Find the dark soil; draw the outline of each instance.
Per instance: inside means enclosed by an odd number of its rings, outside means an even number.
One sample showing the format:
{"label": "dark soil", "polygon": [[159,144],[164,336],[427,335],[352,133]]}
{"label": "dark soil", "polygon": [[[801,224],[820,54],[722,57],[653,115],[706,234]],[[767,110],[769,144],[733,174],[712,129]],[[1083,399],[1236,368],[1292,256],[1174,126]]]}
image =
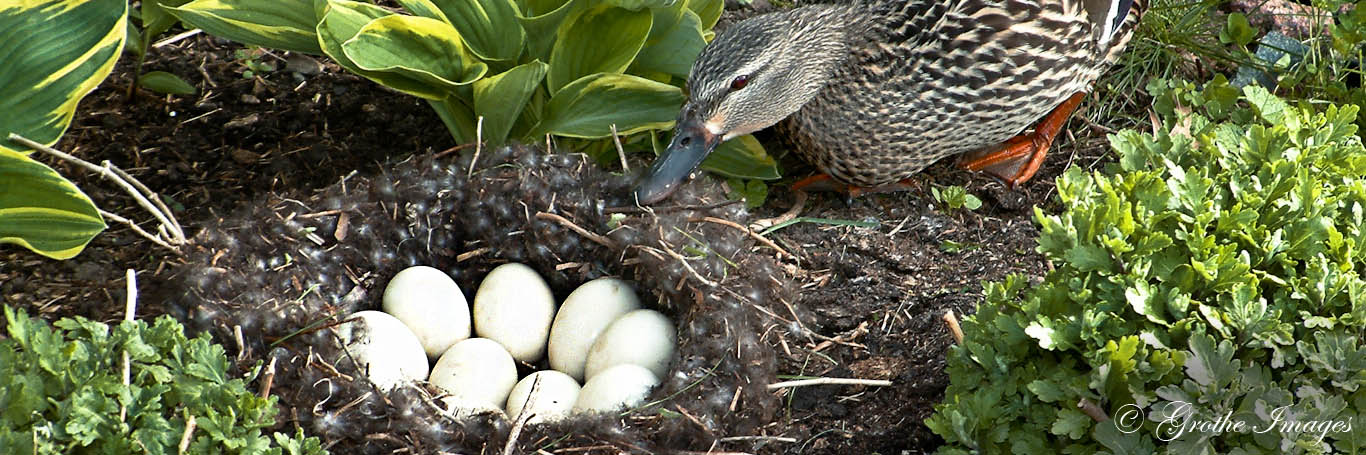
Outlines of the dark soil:
{"label": "dark soil", "polygon": [[[803,291],[796,305],[805,319],[795,321],[774,315],[762,337],[778,354],[781,375],[892,380],[891,387],[829,385],[786,389],[786,408],[761,434],[774,437],[761,451],[775,453],[918,453],[932,451],[941,441],[923,425],[948,384],[944,359],[954,340],[940,318],[947,312],[970,315],[981,297],[981,282],[1014,273],[1040,276],[1048,265],[1035,251],[1033,206],[1052,210],[1053,178],[1071,163],[1094,169],[1104,156],[1103,138],[1075,120],[1070,127],[1080,138],[1060,140],[1038,176],[1021,189],[1012,190],[943,162],[924,172],[920,190],[852,199],[815,193],[806,203],[802,216],[874,223],[874,228],[800,222],[768,236],[798,258],[784,263]],[[285,69],[285,55],[265,54],[256,57],[283,69],[244,79],[236,53],[241,47],[208,37],[198,36],[152,53],[143,69],[169,71],[186,79],[201,90],[196,97],[157,96],[141,91],[128,100],[125,90],[132,78],[130,59],[124,59],[106,83],[83,101],[73,126],[57,147],[96,163],[108,160],[175,202],[176,215],[190,235],[267,194],[304,195],[354,174],[383,173],[385,164],[409,154],[438,154],[455,146],[440,121],[423,101],[387,90],[325,62],[321,72],[307,75]],[[140,289],[157,289],[173,276],[167,271],[185,260],[134,234],[127,226],[113,225],[75,259],[58,263],[14,247],[0,248],[0,297],[4,302],[51,320],[74,314],[108,322],[123,318],[124,269],[137,269]],[[104,209],[136,219],[150,219],[115,186],[71,165],[55,164]],[[947,209],[929,194],[930,185],[962,185],[986,202],[976,211]],[[796,196],[777,184],[766,206],[757,211],[758,217],[776,217],[792,204]],[[144,302],[137,315],[146,318],[166,312],[154,302]],[[787,324],[800,324],[819,334],[810,338],[795,338]],[[806,172],[795,162],[784,168],[793,176]],[[347,447],[332,447],[333,453],[348,453]],[[760,247],[753,254],[775,254]]]}

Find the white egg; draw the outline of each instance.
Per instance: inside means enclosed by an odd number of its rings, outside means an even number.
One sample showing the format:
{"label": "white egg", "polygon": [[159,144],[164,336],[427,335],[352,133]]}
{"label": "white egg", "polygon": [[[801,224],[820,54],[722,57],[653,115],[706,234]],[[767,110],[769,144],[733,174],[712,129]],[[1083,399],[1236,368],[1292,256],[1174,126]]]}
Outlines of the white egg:
{"label": "white egg", "polygon": [[624,364],[635,364],[646,368],[657,377],[661,378],[665,376],[675,348],[676,338],[675,327],[669,319],[657,311],[646,309],[629,311],[612,322],[595,341],[589,351],[585,367],[585,376],[591,380],[596,374],[614,366]]}
{"label": "white egg", "polygon": [[438,269],[426,266],[414,266],[401,271],[387,284],[383,297],[383,310],[397,318],[410,328],[422,344],[427,356],[433,360],[457,342],[469,338],[471,329],[470,311],[464,295],[449,275]]}
{"label": "white egg", "polygon": [[379,311],[361,311],[350,316],[354,321],[339,325],[334,328],[347,352],[371,381],[382,390],[387,391],[407,382],[424,380],[428,373],[428,360],[418,339],[402,322],[390,315]]}
{"label": "white egg", "polygon": [[471,338],[456,343],[442,355],[432,370],[429,382],[450,394],[442,399],[447,406],[459,414],[471,414],[489,411],[501,411],[510,392],[517,382],[517,370],[513,359],[499,343],[485,338]]}
{"label": "white egg", "polygon": [[573,410],[577,412],[610,412],[638,406],[647,398],[651,389],[659,384],[658,378],[646,368],[632,364],[622,364],[607,369],[589,379],[581,389]]}
{"label": "white egg", "polygon": [[540,359],[545,353],[547,338],[555,311],[555,301],[550,289],[543,279],[530,267],[516,263],[507,263],[494,268],[484,279],[475,295],[473,308],[475,333],[479,336],[497,341],[517,360],[532,363]]}
{"label": "white egg", "polygon": [[[558,420],[568,415],[576,402],[580,389],[578,382],[565,373],[553,370],[542,370],[528,375],[516,384],[507,400],[506,409],[510,419],[515,420],[524,412],[532,412],[533,416],[528,419],[528,424]],[[535,390],[533,395],[533,385]]]}
{"label": "white egg", "polygon": [[639,308],[639,300],[629,285],[624,281],[613,278],[600,278],[581,285],[567,297],[557,312],[549,335],[548,354],[550,366],[579,380],[584,379],[584,369],[589,351],[596,339],[616,318],[628,312]]}

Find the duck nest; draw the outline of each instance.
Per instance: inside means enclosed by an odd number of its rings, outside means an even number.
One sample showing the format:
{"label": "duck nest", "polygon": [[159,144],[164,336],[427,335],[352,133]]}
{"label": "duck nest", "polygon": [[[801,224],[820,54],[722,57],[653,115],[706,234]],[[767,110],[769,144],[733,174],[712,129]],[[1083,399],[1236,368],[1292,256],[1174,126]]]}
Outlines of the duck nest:
{"label": "duck nest", "polygon": [[[655,452],[666,450],[753,450],[764,438],[722,438],[761,434],[781,402],[766,386],[775,380],[775,350],[762,339],[774,321],[793,320],[795,288],[768,250],[759,250],[753,236],[721,220],[744,223],[748,215],[743,205],[727,201],[719,185],[705,178],[684,186],[666,207],[643,209],[628,201],[631,177],[606,172],[581,155],[545,154],[526,146],[485,150],[471,174],[471,156],[451,160],[422,155],[395,164],[378,176],[352,176],[310,195],[276,195],[219,220],[196,235],[195,246],[164,298],[168,310],[193,328],[209,331],[237,357],[239,373],[263,363],[273,365],[273,381],[258,380],[283,407],[279,425],[290,432],[296,426],[324,440],[325,447],[348,453],[435,452],[486,453],[597,446],[606,451]],[[379,309],[385,284],[400,270],[419,264],[447,271],[473,301],[472,291],[492,267],[509,262],[527,263],[544,277],[560,301],[579,284],[608,275],[631,281],[647,306],[664,312],[678,324],[678,345],[669,372],[640,409],[620,414],[580,414],[556,423],[521,426],[494,416],[457,417],[439,407],[439,390],[423,383],[382,394],[348,358],[329,328],[356,311]],[[543,358],[538,365],[519,365],[522,374],[546,366]],[[802,330],[779,323],[778,330]]]}

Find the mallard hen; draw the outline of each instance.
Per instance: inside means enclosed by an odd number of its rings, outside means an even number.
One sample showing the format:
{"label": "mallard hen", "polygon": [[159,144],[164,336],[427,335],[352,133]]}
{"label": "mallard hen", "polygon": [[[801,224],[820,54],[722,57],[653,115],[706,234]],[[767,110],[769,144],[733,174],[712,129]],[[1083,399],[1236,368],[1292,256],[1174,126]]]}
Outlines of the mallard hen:
{"label": "mallard hen", "polygon": [[848,5],[807,6],[751,18],[729,27],[705,48],[692,67],[688,83],[690,96],[681,111],[671,143],[636,189],[637,201],[647,205],[667,198],[720,142],[775,125],[797,153],[827,175],[804,181],[833,180],[857,195],[860,189],[892,187],[941,158],[962,154],[960,164],[967,169],[991,173],[1013,187],[1031,178],[1057,133],[1095,81],[1121,55],[1144,8],[1146,0],[969,0],[941,1],[871,0]]}

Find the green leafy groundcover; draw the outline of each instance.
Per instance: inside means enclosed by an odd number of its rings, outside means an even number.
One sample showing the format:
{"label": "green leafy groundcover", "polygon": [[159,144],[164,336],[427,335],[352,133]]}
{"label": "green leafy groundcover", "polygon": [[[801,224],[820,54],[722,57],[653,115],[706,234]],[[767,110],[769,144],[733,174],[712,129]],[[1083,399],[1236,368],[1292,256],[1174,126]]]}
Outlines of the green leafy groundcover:
{"label": "green leafy groundcover", "polygon": [[[9,339],[0,339],[0,454],[29,454],[104,453],[110,454],[177,453],[190,415],[198,423],[185,453],[277,454],[326,454],[316,438],[304,438],[301,428],[294,437],[278,433],[267,439],[261,429],[274,426],[275,398],[263,399],[249,392],[244,385],[255,377],[259,367],[246,377],[230,379],[223,346],[212,343],[207,334],[187,339],[180,324],[168,316],[149,324],[143,321],[125,321],[113,327],[79,317],[57,321],[53,330],[46,323],[5,306]],[[130,383],[125,385],[122,378],[123,353],[129,354]]]}
{"label": "green leafy groundcover", "polygon": [[942,453],[1147,453],[1202,454],[1366,453],[1366,281],[1366,153],[1356,132],[1357,106],[1318,107],[1289,105],[1258,86],[1237,90],[1218,79],[1199,91],[1192,84],[1157,81],[1150,85],[1163,126],[1156,136],[1125,130],[1110,139],[1121,160],[1110,173],[1088,173],[1073,168],[1057,181],[1065,211],[1056,216],[1035,211],[1042,230],[1038,250],[1057,266],[1039,284],[1018,276],[986,285],[986,301],[963,325],[965,341],[949,353],[950,387],[927,425],[947,441]]}

